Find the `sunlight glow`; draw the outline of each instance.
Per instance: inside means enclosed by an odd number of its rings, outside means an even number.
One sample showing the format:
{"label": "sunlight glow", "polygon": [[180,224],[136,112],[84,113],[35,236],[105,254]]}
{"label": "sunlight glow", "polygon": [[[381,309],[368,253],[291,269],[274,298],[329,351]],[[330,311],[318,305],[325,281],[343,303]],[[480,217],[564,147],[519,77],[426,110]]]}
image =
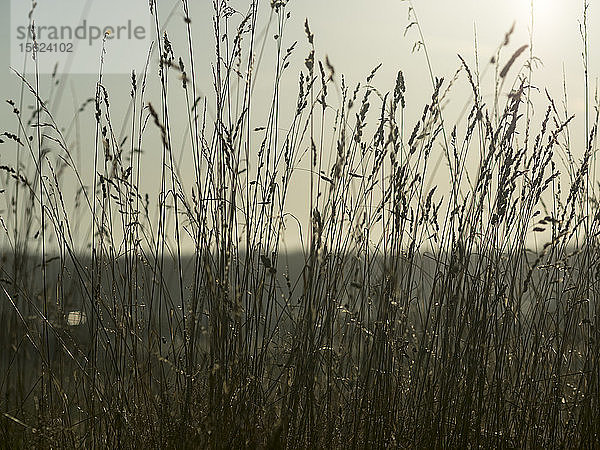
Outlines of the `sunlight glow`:
{"label": "sunlight glow", "polygon": [[[533,0],[534,28],[540,27],[544,28],[553,25],[551,24],[560,18],[561,0]],[[519,0],[519,17],[521,21],[530,24],[531,20],[531,8],[532,4],[531,0]]]}

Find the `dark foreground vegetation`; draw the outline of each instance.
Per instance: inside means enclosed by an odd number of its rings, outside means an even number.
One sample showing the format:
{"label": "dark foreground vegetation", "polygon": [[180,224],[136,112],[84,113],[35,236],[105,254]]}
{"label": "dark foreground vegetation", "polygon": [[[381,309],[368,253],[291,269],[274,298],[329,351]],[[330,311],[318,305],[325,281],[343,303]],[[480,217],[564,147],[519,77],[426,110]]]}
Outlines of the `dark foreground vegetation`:
{"label": "dark foreground vegetation", "polygon": [[[407,105],[403,72],[388,92],[373,88],[376,68],[361,85],[349,87],[327,60],[320,61],[315,52],[316,39],[306,22],[308,49],[286,132],[279,123],[291,108],[279,104],[279,81],[301,45],[286,48],[282,37],[287,15],[285,1],[271,2],[278,46],[270,114],[258,127],[252,114],[253,58],[261,44],[256,37],[257,4],[240,16],[215,1],[214,96],[206,100],[197,93],[192,35],[193,18],[184,22],[190,39],[179,47],[157,32],[161,96],[156,102],[145,99],[146,73],[132,75],[130,118],[124,136],[117,133],[100,73],[96,95],[90,103],[97,130],[94,177],[87,181],[76,164],[79,148],[72,148],[35,81],[21,80],[35,107],[32,117],[24,117],[22,105],[11,101],[18,128],[2,135],[4,155],[14,146],[14,164],[2,166],[4,250],[0,260],[0,448],[137,448],[381,448],[385,447],[510,448],[598,448],[600,428],[598,296],[600,215],[594,193],[597,110],[591,108],[584,146],[575,149],[569,137],[570,116],[547,95],[547,109],[536,119],[529,105],[532,54],[519,72],[508,33],[494,58],[497,87],[513,85],[491,105],[483,102],[476,69],[460,58],[460,70],[452,81],[434,78],[426,106]],[[473,97],[465,120],[455,127],[444,121],[444,101],[457,79],[468,81]],[[153,145],[162,148],[162,173],[156,205],[140,190],[145,154],[137,150]],[[309,219],[296,219],[285,204],[304,164]],[[179,148],[194,155],[194,186],[184,185],[177,163]],[[183,147],[170,131],[175,109],[190,125]],[[439,154],[449,173],[450,186],[429,185]],[[288,253],[282,239],[294,230],[302,236],[303,252]],[[168,92],[183,89],[187,106],[171,104]],[[423,111],[417,123],[404,123],[409,107]],[[532,233],[542,242],[535,251],[527,250]],[[158,142],[145,143],[148,130],[158,131]],[[210,101],[217,116],[210,120],[205,111]],[[334,86],[341,91],[340,102],[329,95]],[[186,0],[181,1],[183,16],[188,17]]]}

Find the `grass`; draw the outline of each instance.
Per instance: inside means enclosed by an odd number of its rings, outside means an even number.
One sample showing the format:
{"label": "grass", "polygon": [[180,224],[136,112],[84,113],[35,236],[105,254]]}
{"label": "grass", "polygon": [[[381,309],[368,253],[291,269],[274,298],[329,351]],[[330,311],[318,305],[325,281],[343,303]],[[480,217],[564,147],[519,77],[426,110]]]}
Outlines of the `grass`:
{"label": "grass", "polygon": [[[126,140],[117,132],[101,70],[95,94],[78,113],[92,107],[96,133],[93,183],[86,185],[79,163],[81,149],[70,145],[40,89],[39,80],[19,79],[34,105],[31,117],[24,116],[22,102],[10,101],[18,128],[2,135],[4,147],[15,146],[15,164],[0,167],[8,215],[2,219],[6,246],[1,258],[0,447],[303,448],[307,447],[592,448],[599,447],[600,383],[597,270],[599,219],[591,174],[595,162],[598,110],[586,126],[586,148],[573,149],[568,129],[572,119],[548,94],[546,112],[536,120],[530,107],[533,53],[512,81],[508,80],[527,47],[505,57],[511,30],[494,56],[496,95],[491,107],[482,100],[479,70],[460,58],[460,69],[450,82],[432,76],[431,96],[416,124],[405,120],[407,86],[401,71],[389,92],[375,89],[376,67],[363,83],[351,88],[328,62],[317,59],[316,38],[305,21],[308,50],[290,123],[280,126],[290,108],[280,101],[281,79],[298,50],[282,46],[288,2],[271,1],[272,15],[278,29],[271,107],[263,128],[253,126],[253,72],[262,43],[257,36],[258,4],[251,1],[246,15],[231,15],[225,4],[214,2],[215,57],[213,95],[200,97],[188,0],[181,0],[188,47],[177,50],[161,30],[156,2],[150,2],[156,29],[156,52],[160,57],[160,102],[147,101],[147,72],[131,75],[131,113]],[[451,127],[444,115],[444,102],[459,78],[470,83],[472,94],[464,123]],[[141,189],[143,148],[158,144],[162,152],[157,205]],[[186,186],[179,172],[172,130],[174,117],[186,117],[189,133],[185,150],[193,159],[194,183]],[[294,216],[286,202],[302,167],[308,169],[308,221]],[[450,188],[429,185],[439,151],[450,172]],[[303,243],[302,252],[286,251],[284,236],[296,228]],[[170,98],[173,90],[182,90],[187,102],[182,116]],[[534,252],[526,248],[532,233],[548,242]],[[418,46],[427,48],[412,6],[410,23],[417,26]],[[329,93],[337,85],[342,95],[337,105]],[[587,74],[587,35],[583,33]]]}

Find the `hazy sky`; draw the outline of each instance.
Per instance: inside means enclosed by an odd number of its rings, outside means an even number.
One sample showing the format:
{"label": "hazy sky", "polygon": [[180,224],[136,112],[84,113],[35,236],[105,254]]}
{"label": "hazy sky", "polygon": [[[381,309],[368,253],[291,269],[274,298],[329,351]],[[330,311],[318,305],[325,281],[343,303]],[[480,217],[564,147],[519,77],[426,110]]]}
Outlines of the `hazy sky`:
{"label": "hazy sky", "polygon": [[[423,52],[411,52],[418,38],[415,27],[406,34],[408,2],[397,0],[290,0],[287,7],[292,15],[285,28],[284,43],[286,47],[294,41],[299,42],[291,67],[282,83],[283,88],[282,105],[289,104],[289,115],[294,111],[297,92],[297,77],[309,49],[304,33],[304,19],[308,18],[314,35],[318,58],[328,56],[339,74],[344,73],[350,86],[364,79],[375,65],[384,64],[373,83],[383,92],[393,89],[397,70],[405,73],[407,89],[407,118],[412,124],[431,95],[431,84]],[[529,43],[530,0],[414,0],[413,4],[420,22],[435,76],[451,78],[459,67],[458,53],[471,65],[475,66],[475,35],[477,39],[480,71],[486,75],[482,80],[482,95],[489,100],[493,94],[493,70],[486,71],[486,66],[512,23],[516,21],[516,28],[503,58],[508,58],[519,46]],[[583,48],[579,30],[583,9],[583,0],[534,0],[533,52],[544,64],[534,71],[533,84],[542,88],[546,87],[556,99],[562,99],[563,69],[566,76],[570,111],[578,117],[572,130],[574,142],[583,143],[583,69],[581,53]],[[214,60],[211,18],[212,0],[194,0],[191,13],[199,72],[198,79],[202,91],[211,98],[210,63]],[[65,90],[56,118],[69,122],[76,109],[85,99],[94,95],[95,75],[66,75],[61,80]],[[9,70],[10,20],[10,1],[2,0],[0,7],[0,27],[1,49],[0,86],[2,99],[18,98],[19,82]],[[274,40],[269,37],[258,77],[255,94],[255,120],[258,125],[265,116],[273,82]],[[120,125],[127,109],[130,87],[128,75],[109,75],[103,80],[112,98],[113,120]],[[175,54],[186,54],[179,0],[159,0],[163,21],[172,11],[167,28],[175,47]],[[592,0],[589,12],[590,52],[590,78],[594,86],[600,67],[599,5]],[[82,172],[91,178],[90,162],[94,145],[93,111],[91,107],[81,121],[81,148],[90,148],[89,158],[83,155]],[[450,99],[445,116],[445,121],[454,124],[457,114],[467,103],[469,91],[463,76]],[[146,190],[155,191],[159,152],[145,152]],[[275,34],[275,21],[267,28],[270,6],[268,1],[262,1],[258,37]],[[0,106],[0,120],[3,129],[15,130],[15,123],[8,105]],[[290,202],[300,208],[305,204],[306,191],[300,189],[294,192]],[[149,98],[159,102],[156,75],[153,71]],[[179,120],[174,129],[174,136],[185,135],[185,120]],[[248,8],[245,0],[230,1],[233,7],[243,11]],[[12,159],[5,147],[0,153],[0,165]],[[524,55],[513,68],[513,78],[526,60]],[[42,76],[42,89],[49,89],[48,76]],[[174,107],[176,119],[185,116]],[[146,4],[148,0],[126,0]],[[116,9],[114,15],[124,14]],[[178,108],[183,112],[183,101]],[[537,114],[543,114],[544,105]],[[177,92],[172,99],[177,102]]]}

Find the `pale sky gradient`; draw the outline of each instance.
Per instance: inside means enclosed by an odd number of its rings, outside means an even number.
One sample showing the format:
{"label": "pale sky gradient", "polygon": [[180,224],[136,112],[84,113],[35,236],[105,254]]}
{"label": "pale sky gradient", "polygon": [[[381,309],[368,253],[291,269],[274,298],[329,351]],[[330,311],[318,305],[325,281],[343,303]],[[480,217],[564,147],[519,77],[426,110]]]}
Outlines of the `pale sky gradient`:
{"label": "pale sky gradient", "polygon": [[[299,41],[291,67],[282,83],[283,88],[282,105],[289,105],[289,116],[294,112],[297,93],[297,78],[309,49],[304,33],[304,20],[308,17],[315,40],[318,59],[328,55],[338,74],[344,74],[350,87],[363,80],[376,65],[384,63],[373,83],[383,92],[393,89],[397,70],[404,71],[407,88],[407,117],[410,129],[431,95],[431,84],[423,52],[411,52],[418,37],[414,27],[404,37],[409,3],[398,0],[290,0],[287,9],[292,13],[284,35],[284,48],[294,41]],[[514,21],[517,25],[510,44],[503,54],[506,60],[519,46],[529,43],[529,0],[414,0],[413,4],[419,17],[435,76],[451,78],[459,67],[458,53],[474,68],[475,64],[475,34],[478,46],[480,71],[484,73],[490,59]],[[534,0],[534,53],[544,64],[534,72],[533,85],[548,89],[558,102],[562,99],[563,69],[566,75],[570,112],[578,116],[572,128],[574,142],[580,146],[583,142],[584,91],[583,86],[582,43],[578,24],[582,20],[583,0]],[[210,63],[214,60],[211,18],[212,1],[191,1],[200,89],[211,99]],[[62,79],[66,89],[56,117],[69,121],[76,109],[87,97],[93,97],[96,75],[71,75]],[[0,29],[1,49],[0,86],[2,99],[18,98],[19,82],[8,69],[10,17],[8,0],[3,0],[0,6]],[[258,77],[254,115],[257,127],[266,113],[272,90],[274,38],[269,37]],[[591,85],[595,86],[600,67],[600,19],[600,2],[591,0],[589,14],[590,68]],[[105,78],[105,84],[111,96],[113,118],[118,125],[126,113],[130,87],[128,75],[110,75]],[[457,114],[469,99],[470,91],[463,75],[455,87],[445,114],[445,122],[453,126]],[[176,54],[186,54],[182,23],[183,15],[177,7],[167,27]],[[150,192],[156,191],[156,178],[159,168],[159,152],[145,154],[146,184],[141,187]],[[93,108],[89,108],[81,124],[81,145],[90,148],[90,161],[93,154],[94,135]],[[268,1],[262,1],[258,36],[275,34],[275,28],[266,29],[270,9]],[[3,130],[15,130],[11,109],[2,101],[0,120]],[[488,101],[493,94],[493,69],[482,80],[482,93]],[[289,201],[300,211],[305,203],[306,191],[298,188]],[[185,129],[185,120],[175,121],[174,134],[181,144]],[[161,0],[162,16],[166,17],[173,5],[178,5],[180,0]],[[153,71],[149,98],[158,103],[157,77]],[[539,105],[537,116],[539,122],[545,108],[544,96],[540,93],[534,101]],[[12,156],[5,146],[0,153],[0,164],[7,164]],[[237,0],[229,4],[245,12],[247,1]],[[522,56],[512,70],[512,80],[527,57]],[[83,159],[81,172],[91,177],[90,165]],[[183,156],[183,167],[190,167],[191,156]],[[49,89],[48,77],[42,77],[43,89]],[[179,94],[175,92],[172,97],[176,103]],[[141,2],[147,4],[147,0],[128,0]],[[285,115],[281,126],[285,128]]]}

